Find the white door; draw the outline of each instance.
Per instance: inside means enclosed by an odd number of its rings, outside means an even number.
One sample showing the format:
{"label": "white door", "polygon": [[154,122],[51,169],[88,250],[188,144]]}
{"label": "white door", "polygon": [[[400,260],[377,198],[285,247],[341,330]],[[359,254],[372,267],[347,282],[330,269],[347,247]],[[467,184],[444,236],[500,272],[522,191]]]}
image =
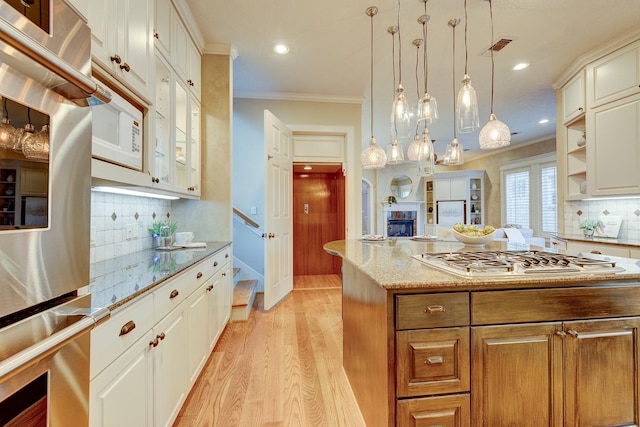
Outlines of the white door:
{"label": "white door", "polygon": [[265,184],[265,246],[264,250],[265,261],[264,309],[269,310],[282,299],[293,289],[292,240],[292,234],[293,224],[291,212],[293,147],[292,131],[269,111],[265,109],[264,116],[264,136],[266,151]]}

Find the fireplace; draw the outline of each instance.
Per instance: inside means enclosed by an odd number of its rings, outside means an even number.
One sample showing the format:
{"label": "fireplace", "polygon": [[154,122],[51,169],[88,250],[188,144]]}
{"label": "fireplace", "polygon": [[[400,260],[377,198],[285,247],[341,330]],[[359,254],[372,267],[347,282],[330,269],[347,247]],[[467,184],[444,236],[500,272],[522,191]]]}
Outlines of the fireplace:
{"label": "fireplace", "polygon": [[415,223],[415,219],[409,220],[411,219],[389,219],[387,222],[387,234],[389,237],[400,236],[414,236]]}

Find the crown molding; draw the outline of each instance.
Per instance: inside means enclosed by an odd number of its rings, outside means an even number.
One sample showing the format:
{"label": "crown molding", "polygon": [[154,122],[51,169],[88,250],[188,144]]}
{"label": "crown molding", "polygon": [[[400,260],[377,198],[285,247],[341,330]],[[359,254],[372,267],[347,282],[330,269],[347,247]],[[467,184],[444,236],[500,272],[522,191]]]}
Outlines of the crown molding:
{"label": "crown molding", "polygon": [[364,97],[360,96],[345,96],[333,95],[313,94],[297,93],[275,92],[246,92],[238,91],[234,93],[234,98],[251,99],[279,100],[313,102],[339,103],[354,104],[362,104]]}

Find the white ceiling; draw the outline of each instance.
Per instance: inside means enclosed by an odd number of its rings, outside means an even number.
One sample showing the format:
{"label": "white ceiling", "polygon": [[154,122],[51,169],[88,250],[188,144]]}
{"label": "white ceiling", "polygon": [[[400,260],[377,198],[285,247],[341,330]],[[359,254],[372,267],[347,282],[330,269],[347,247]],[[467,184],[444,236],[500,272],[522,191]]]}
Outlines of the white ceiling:
{"label": "white ceiling", "polygon": [[[259,2],[248,0],[186,0],[205,39],[205,46],[220,43],[233,45],[239,54],[234,63],[234,96],[248,98],[305,99],[363,103],[363,139],[365,144],[369,137],[370,18],[364,14],[367,7],[376,5],[380,11],[374,19],[374,134],[379,144],[386,146],[389,135],[389,118],[393,92],[392,61],[392,36],[387,33],[387,27],[397,22],[398,1],[344,0],[272,0]],[[494,22],[494,41],[502,37],[515,40],[502,51],[494,55],[496,75],[494,113],[516,133],[512,138],[513,144],[535,141],[555,135],[555,93],[552,86],[577,59],[605,43],[638,31],[640,20],[640,0],[493,0]],[[429,92],[437,98],[441,119],[429,127],[438,152],[443,152],[446,144],[452,139],[453,76],[457,91],[464,73],[464,0],[429,0],[427,4],[428,26]],[[486,122],[490,110],[491,76],[491,58],[482,54],[492,44],[488,0],[468,0],[467,13],[468,72],[479,97],[481,128]],[[402,81],[411,104],[417,103],[416,80],[416,49],[410,42],[422,36],[422,27],[416,20],[425,10],[421,0],[401,0],[400,33],[402,44]],[[477,141],[479,131],[457,136],[472,155],[480,152]],[[463,18],[456,30],[456,73],[452,75],[452,30],[446,23],[452,18]],[[274,53],[273,46],[280,42],[290,45],[290,54],[283,56]],[[529,62],[531,66],[524,71],[514,72],[510,67],[520,62]],[[543,118],[550,119],[546,125],[537,124]],[[424,81],[420,67],[418,80]]]}

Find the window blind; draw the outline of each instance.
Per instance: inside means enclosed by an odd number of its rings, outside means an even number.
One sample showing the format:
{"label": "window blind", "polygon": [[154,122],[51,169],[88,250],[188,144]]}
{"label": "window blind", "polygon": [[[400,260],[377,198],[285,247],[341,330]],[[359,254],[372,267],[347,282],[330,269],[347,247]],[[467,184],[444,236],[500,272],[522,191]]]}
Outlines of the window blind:
{"label": "window blind", "polygon": [[530,209],[529,205],[530,195],[530,179],[528,170],[523,171],[509,172],[505,173],[505,197],[506,219],[506,224],[517,224],[523,227],[529,227],[530,221]]}
{"label": "window blind", "polygon": [[556,166],[542,167],[540,173],[541,186],[542,232],[554,233],[557,232],[557,170]]}

